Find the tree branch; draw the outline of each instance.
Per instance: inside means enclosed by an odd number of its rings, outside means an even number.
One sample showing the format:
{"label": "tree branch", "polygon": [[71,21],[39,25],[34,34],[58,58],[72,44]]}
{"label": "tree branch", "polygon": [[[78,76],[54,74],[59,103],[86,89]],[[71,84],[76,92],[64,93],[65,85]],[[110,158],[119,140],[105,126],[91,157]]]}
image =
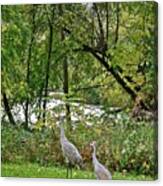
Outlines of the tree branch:
{"label": "tree branch", "polygon": [[94,5],[95,12],[96,12],[99,26],[101,36],[104,38],[104,32],[102,23],[98,9],[97,5],[95,4],[97,3],[92,4]]}
{"label": "tree branch", "polygon": [[[106,62],[103,58],[104,57],[99,56],[91,47],[84,45],[86,46],[83,46],[84,51],[90,52],[105,68],[108,72],[112,72],[111,73],[117,81],[131,96],[135,101],[136,96],[137,98],[137,93],[129,86],[127,82],[123,79],[121,74],[117,68],[114,68]],[[106,57],[105,59],[107,59]]]}

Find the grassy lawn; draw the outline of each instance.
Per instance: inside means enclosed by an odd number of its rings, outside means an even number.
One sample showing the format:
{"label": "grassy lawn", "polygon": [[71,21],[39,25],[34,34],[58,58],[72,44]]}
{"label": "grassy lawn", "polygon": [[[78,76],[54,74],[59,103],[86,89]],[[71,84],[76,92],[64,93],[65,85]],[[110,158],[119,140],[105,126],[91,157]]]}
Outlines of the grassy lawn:
{"label": "grassy lawn", "polygon": [[[30,163],[21,165],[15,164],[2,164],[1,171],[1,176],[6,177],[20,177],[39,178],[66,178],[66,168],[62,167],[45,167],[35,164],[28,164]],[[113,175],[113,179],[116,180],[139,180],[153,180],[153,178],[149,176],[142,175],[130,174],[128,173],[124,175],[121,173],[115,172]],[[95,179],[93,172],[84,171],[74,169],[73,172],[73,178],[76,179]]]}

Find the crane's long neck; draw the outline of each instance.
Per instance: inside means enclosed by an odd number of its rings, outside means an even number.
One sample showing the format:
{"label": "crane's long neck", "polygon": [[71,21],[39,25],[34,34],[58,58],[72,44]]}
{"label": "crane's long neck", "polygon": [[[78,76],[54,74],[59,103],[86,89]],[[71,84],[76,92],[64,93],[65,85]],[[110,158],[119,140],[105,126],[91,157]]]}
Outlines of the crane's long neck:
{"label": "crane's long neck", "polygon": [[63,124],[60,124],[60,139],[62,140],[66,139],[65,132],[64,131]]}
{"label": "crane's long neck", "polygon": [[93,152],[92,157],[94,165],[98,162],[97,158],[96,157],[96,148],[94,144],[93,147]]}

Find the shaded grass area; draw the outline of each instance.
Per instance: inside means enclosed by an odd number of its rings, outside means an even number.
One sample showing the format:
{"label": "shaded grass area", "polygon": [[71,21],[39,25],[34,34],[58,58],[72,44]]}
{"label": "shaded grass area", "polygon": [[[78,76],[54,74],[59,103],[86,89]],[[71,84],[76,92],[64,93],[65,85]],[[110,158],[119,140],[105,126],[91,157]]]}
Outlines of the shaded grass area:
{"label": "shaded grass area", "polygon": [[[62,179],[66,178],[66,168],[64,167],[44,167],[37,164],[32,164],[28,163],[26,164],[2,164],[1,171],[1,176],[4,177],[20,177],[39,178],[62,178]],[[152,177],[143,175],[137,175],[133,173],[128,173],[124,174],[117,172],[116,171],[113,175],[113,179],[116,180],[154,180]],[[73,178],[76,179],[95,179],[94,173],[89,171],[73,169]]]}

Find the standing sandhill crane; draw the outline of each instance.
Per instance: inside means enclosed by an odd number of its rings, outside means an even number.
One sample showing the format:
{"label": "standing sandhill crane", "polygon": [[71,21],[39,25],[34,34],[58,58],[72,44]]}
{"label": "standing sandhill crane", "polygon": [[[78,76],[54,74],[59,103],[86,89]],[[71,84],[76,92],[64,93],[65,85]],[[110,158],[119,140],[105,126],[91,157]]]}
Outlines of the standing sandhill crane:
{"label": "standing sandhill crane", "polygon": [[93,165],[94,165],[94,169],[96,176],[97,179],[106,180],[111,180],[112,178],[111,173],[103,166],[105,165],[103,165],[97,160],[96,155],[96,142],[94,141],[90,144],[93,149],[92,157]]}
{"label": "standing sandhill crane", "polygon": [[67,166],[67,179],[69,176],[69,168],[70,170],[70,178],[72,178],[72,166],[76,165],[80,165],[78,166],[82,167],[82,158],[78,150],[75,146],[75,145],[70,142],[65,135],[63,125],[64,118],[61,118],[59,126],[60,126],[60,141],[62,149],[63,154],[66,160]]}

